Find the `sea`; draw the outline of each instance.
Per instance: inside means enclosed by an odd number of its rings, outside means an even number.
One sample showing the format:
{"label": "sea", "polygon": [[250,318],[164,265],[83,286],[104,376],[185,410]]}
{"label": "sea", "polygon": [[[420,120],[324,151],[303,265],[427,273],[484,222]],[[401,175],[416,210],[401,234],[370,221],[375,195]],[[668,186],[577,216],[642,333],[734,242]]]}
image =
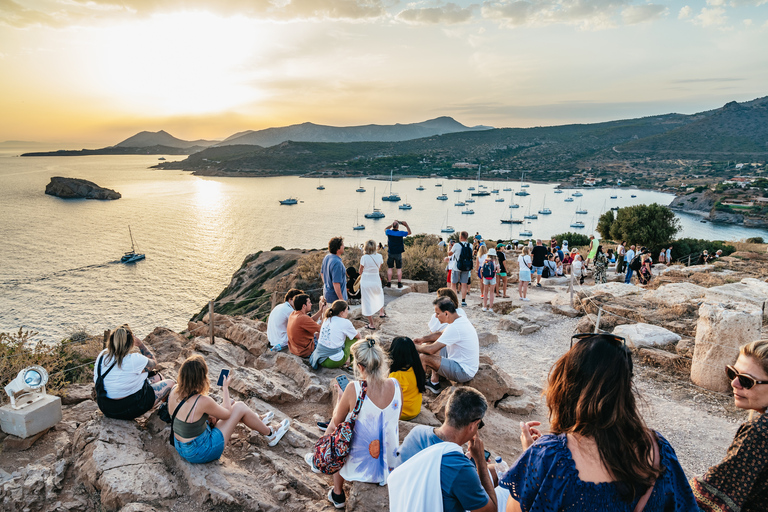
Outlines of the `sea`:
{"label": "sea", "polygon": [[[585,235],[593,232],[600,214],[611,207],[650,203],[669,204],[674,196],[659,192],[623,189],[579,189],[584,195],[570,203],[564,202],[575,190],[554,194],[556,184],[529,184],[529,197],[514,196],[521,183],[488,180],[404,179],[394,182],[365,179],[312,179],[296,177],[245,178],[201,177],[183,171],[150,169],[158,162],[159,155],[52,157],[18,157],[27,148],[0,147],[0,332],[31,330],[43,341],[57,341],[81,329],[97,334],[127,322],[142,338],[158,326],[182,331],[190,318],[222,291],[248,254],[278,246],[286,248],[325,248],[330,237],[343,236],[348,247],[372,239],[385,244],[384,228],[396,219],[408,222],[413,232],[443,235],[440,230],[447,225],[492,239],[516,240],[524,227],[540,238],[575,230],[568,225],[581,219]],[[122,193],[122,198],[114,201],[66,200],[43,194],[52,176],[82,178]],[[737,240],[758,236],[768,239],[768,231],[721,224],[701,223],[698,215],[678,214],[682,227],[679,236],[718,240]],[[554,212],[522,225],[500,223],[501,218],[521,218],[546,206]],[[454,204],[469,197],[468,186],[500,190],[463,207]],[[130,227],[138,252],[146,254],[146,259],[133,264],[120,264],[120,257],[131,248]],[[379,221],[363,218],[376,207],[387,216]],[[391,190],[403,197],[400,203],[380,201]],[[297,198],[296,205],[280,205],[280,199]],[[405,201],[413,206],[409,211],[398,209]],[[577,208],[587,209],[588,215],[575,215]],[[445,202],[436,199],[442,192],[449,197]],[[521,206],[515,210],[508,207],[513,201]],[[165,155],[168,160],[178,160],[182,157]],[[365,230],[351,229],[361,223]],[[461,213],[471,208],[475,214]]]}

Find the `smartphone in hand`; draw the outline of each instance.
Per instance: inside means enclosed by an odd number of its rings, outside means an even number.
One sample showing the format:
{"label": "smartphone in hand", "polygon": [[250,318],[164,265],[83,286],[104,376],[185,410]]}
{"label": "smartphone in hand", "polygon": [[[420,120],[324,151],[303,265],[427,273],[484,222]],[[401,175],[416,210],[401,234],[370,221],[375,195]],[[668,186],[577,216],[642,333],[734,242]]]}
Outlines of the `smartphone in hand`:
{"label": "smartphone in hand", "polygon": [[348,384],[349,384],[349,380],[347,376],[345,375],[340,375],[336,377],[336,380],[340,387],[342,391],[343,392]]}
{"label": "smartphone in hand", "polygon": [[228,369],[222,369],[218,379],[217,385],[222,387],[224,383],[224,379],[229,376],[230,370]]}

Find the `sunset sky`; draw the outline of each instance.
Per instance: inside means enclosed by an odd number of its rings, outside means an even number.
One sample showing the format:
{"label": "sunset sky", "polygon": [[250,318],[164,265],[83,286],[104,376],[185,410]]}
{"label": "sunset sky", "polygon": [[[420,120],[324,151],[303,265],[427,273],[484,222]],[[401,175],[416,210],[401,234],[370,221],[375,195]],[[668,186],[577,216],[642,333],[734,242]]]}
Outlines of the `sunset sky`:
{"label": "sunset sky", "polygon": [[655,1],[621,0],[482,0],[400,2],[391,0],[0,0],[0,140],[46,141],[73,144],[111,145],[142,130],[165,130],[182,139],[220,139],[242,130],[306,122],[335,125],[410,123],[448,114],[464,124],[515,127],[598,121],[674,112],[691,113],[768,95],[768,0]]}

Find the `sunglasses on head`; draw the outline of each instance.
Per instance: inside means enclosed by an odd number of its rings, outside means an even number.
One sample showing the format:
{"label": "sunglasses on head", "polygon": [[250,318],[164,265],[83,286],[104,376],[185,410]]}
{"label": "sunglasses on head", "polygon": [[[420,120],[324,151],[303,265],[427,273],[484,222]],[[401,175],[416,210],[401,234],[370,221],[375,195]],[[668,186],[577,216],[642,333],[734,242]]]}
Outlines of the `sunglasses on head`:
{"label": "sunglasses on head", "polygon": [[[479,430],[483,428],[484,426],[484,422],[482,418],[480,419],[479,420],[478,429]],[[478,421],[478,420],[475,420],[472,422],[477,421]]]}
{"label": "sunglasses on head", "polygon": [[572,335],[571,340],[571,349],[573,346],[574,340],[579,341],[587,340],[592,338],[599,339],[610,342],[611,343],[618,347],[626,348],[626,343],[625,338],[615,335],[607,333],[580,333]]}
{"label": "sunglasses on head", "polygon": [[768,381],[758,381],[753,377],[749,375],[740,373],[735,367],[726,364],[725,370],[726,374],[730,381],[734,381],[737,377],[742,388],[747,389],[751,389],[754,385],[759,384],[768,384]]}

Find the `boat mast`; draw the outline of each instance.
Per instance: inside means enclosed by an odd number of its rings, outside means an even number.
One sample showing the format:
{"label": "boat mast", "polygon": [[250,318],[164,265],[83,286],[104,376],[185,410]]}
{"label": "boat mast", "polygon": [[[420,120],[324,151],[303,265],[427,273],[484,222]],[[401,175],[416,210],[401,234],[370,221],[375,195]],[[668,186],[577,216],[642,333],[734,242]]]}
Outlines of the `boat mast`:
{"label": "boat mast", "polygon": [[132,236],[132,232],[129,224],[129,235],[131,240],[132,248],[132,252],[135,252],[135,247],[134,240]]}

